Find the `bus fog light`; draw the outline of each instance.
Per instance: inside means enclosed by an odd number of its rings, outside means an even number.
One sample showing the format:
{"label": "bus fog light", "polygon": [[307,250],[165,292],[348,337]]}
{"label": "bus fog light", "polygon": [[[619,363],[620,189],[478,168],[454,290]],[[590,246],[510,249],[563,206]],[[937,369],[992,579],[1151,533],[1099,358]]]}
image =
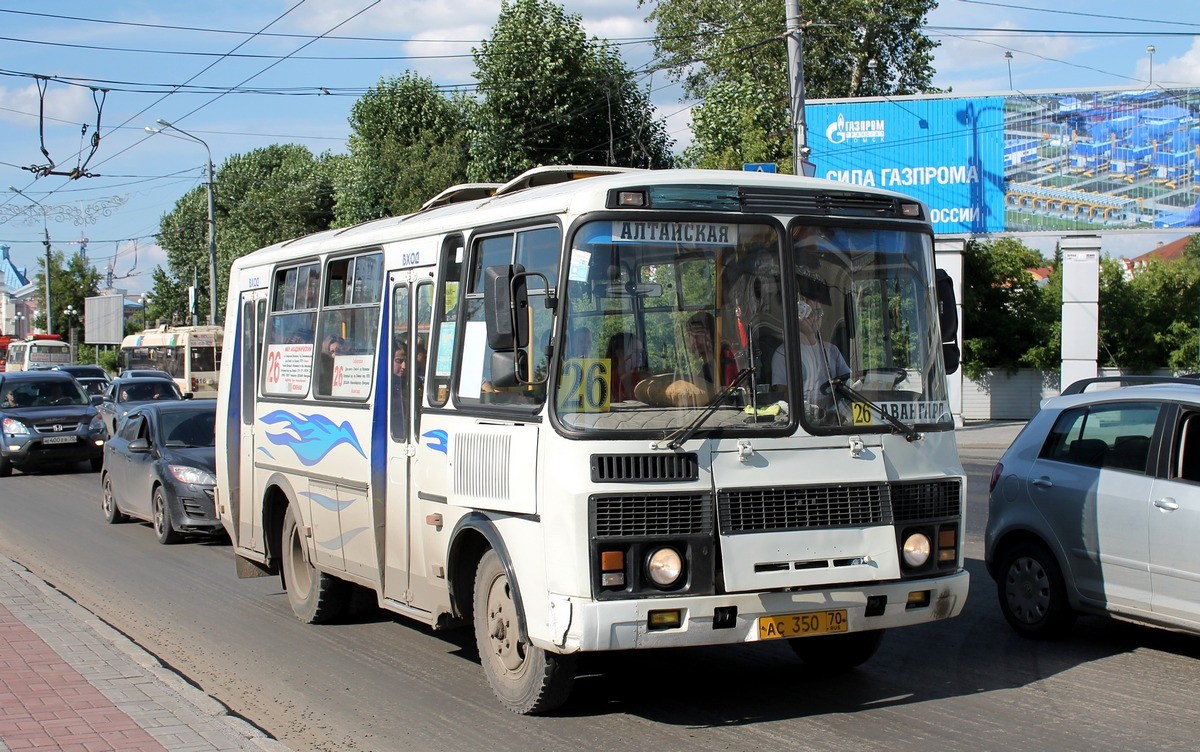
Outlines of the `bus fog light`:
{"label": "bus fog light", "polygon": [[923,533],[913,533],[905,539],[902,551],[904,560],[907,565],[914,568],[921,567],[928,561],[931,551],[931,544],[929,538]]}
{"label": "bus fog light", "polygon": [[662,547],[654,551],[650,556],[647,563],[647,572],[650,579],[657,585],[661,587],[668,587],[676,583],[682,575],[682,560],[679,553],[675,549],[668,547]]}

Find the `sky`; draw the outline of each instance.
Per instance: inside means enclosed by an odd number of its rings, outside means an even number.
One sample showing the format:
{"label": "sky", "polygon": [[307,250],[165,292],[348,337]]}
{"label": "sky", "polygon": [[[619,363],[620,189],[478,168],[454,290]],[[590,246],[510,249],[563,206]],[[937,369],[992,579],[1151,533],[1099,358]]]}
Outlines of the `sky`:
{"label": "sky", "polygon": [[[444,86],[472,84],[471,49],[488,36],[500,8],[499,0],[252,0],[182,3],[157,0],[116,0],[107,4],[61,0],[0,0],[0,245],[8,245],[13,262],[33,276],[43,253],[43,221],[54,248],[72,254],[85,240],[88,259],[119,288],[135,296],[151,287],[151,270],[166,258],[153,239],[160,219],[186,191],[204,183],[205,146],[176,131],[146,132],[161,118],[205,143],[218,167],[228,156],[276,143],[300,143],[316,153],[346,151],[349,111],[356,98],[380,79],[413,70]],[[934,58],[934,85],[964,95],[1010,91],[1041,92],[1111,87],[1200,86],[1200,22],[1195,0],[1161,0],[1143,5],[1126,1],[944,0],[927,18],[926,34],[940,43]],[[654,25],[645,21],[654,0],[564,0],[566,11],[580,15],[589,34],[616,42],[630,68],[639,69],[652,62]],[[680,84],[659,71],[643,80],[679,149],[690,140],[690,102],[683,101]],[[1180,233],[1144,233],[1104,236],[1106,254],[1135,257]],[[36,176],[34,170],[54,163],[53,172],[83,171],[92,177]],[[1045,253],[1053,251],[1053,237],[1026,239]],[[99,104],[100,140],[92,154]],[[59,77],[45,82],[42,96],[36,76]],[[110,89],[107,94],[94,93],[87,86]]]}

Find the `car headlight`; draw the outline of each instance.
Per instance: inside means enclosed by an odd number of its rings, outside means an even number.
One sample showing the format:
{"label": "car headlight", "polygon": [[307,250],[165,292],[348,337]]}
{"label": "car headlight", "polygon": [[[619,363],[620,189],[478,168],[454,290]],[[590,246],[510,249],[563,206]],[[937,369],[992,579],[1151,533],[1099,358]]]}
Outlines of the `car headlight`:
{"label": "car headlight", "polygon": [[16,436],[19,435],[29,435],[30,431],[26,425],[20,421],[12,418],[3,418],[2,429],[4,434]]}
{"label": "car headlight", "polygon": [[931,551],[931,543],[928,537],[923,533],[913,533],[905,539],[902,550],[902,554],[905,562],[909,567],[916,568],[923,566],[928,561]]}
{"label": "car headlight", "polygon": [[215,485],[215,477],[207,471],[195,467],[180,465],[168,465],[169,470],[174,477],[182,483],[202,485]]}
{"label": "car headlight", "polygon": [[652,553],[647,561],[647,572],[650,579],[660,587],[668,587],[676,583],[681,577],[683,570],[683,563],[680,555],[674,548],[663,547],[657,549]]}

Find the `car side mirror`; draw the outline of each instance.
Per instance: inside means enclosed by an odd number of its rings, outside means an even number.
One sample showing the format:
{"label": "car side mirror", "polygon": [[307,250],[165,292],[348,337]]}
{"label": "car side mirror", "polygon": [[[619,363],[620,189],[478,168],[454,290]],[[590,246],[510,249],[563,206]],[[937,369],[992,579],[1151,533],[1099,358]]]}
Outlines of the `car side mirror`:
{"label": "car side mirror", "polygon": [[181,398],[184,400],[189,400],[193,399],[193,395],[194,396],[192,392],[186,392],[184,393],[183,393]]}
{"label": "car side mirror", "polygon": [[150,450],[150,445],[148,439],[144,438],[138,438],[131,441],[128,445],[129,451],[135,453],[148,453]]}
{"label": "car side mirror", "polygon": [[103,404],[104,400],[104,395],[90,395],[89,400],[91,405],[96,406]]}

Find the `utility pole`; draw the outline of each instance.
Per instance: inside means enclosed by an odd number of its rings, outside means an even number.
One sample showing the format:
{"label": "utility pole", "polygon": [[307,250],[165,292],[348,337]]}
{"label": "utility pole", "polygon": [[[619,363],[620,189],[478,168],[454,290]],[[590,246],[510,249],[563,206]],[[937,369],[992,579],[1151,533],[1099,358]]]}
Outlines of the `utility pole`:
{"label": "utility pole", "polygon": [[803,175],[803,163],[807,161],[811,150],[806,143],[805,97],[803,63],[803,33],[800,21],[801,9],[799,0],[786,0],[787,49],[789,78],[789,88],[793,120],[793,166],[795,175]]}

